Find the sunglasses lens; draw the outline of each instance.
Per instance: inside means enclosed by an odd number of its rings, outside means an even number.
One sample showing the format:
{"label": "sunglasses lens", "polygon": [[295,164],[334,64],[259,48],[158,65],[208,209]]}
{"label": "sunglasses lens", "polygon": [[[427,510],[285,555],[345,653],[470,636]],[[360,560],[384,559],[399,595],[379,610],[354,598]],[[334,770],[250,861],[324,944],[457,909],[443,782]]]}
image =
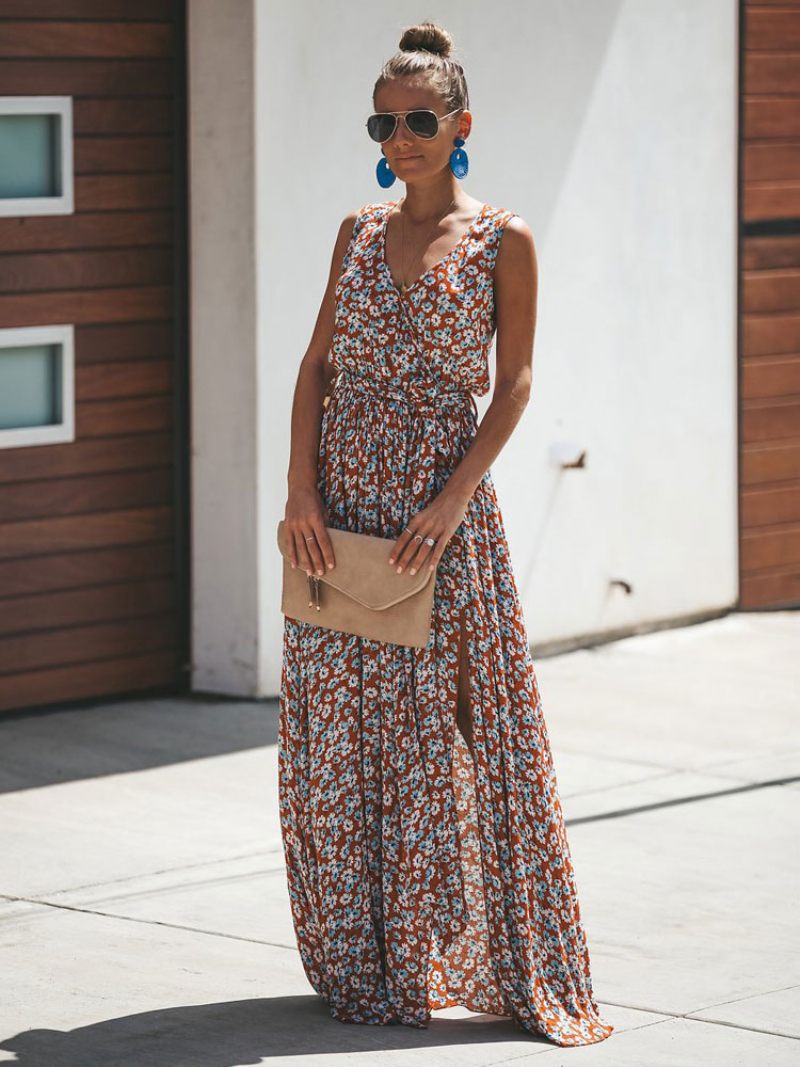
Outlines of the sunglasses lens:
{"label": "sunglasses lens", "polygon": [[406,116],[406,120],[408,127],[415,136],[429,139],[435,137],[438,131],[438,119],[434,112],[427,110],[410,111]]}
{"label": "sunglasses lens", "polygon": [[392,114],[384,113],[377,113],[370,115],[367,121],[367,127],[369,135],[374,141],[382,142],[388,139],[392,134],[394,130],[396,121]]}

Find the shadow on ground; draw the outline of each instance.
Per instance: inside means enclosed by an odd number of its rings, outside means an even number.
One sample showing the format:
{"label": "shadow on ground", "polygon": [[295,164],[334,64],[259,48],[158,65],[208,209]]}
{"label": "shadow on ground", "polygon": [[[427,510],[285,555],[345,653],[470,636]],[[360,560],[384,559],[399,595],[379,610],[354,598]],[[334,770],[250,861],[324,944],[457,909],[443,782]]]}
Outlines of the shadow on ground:
{"label": "shadow on ground", "polygon": [[82,1067],[92,1064],[112,1064],[116,1067],[143,1067],[146,1063],[166,1067],[230,1067],[261,1063],[270,1057],[283,1056],[441,1048],[510,1040],[529,1040],[534,1047],[553,1044],[546,1038],[524,1033],[511,1020],[492,1015],[474,1015],[467,1019],[433,1018],[427,1030],[399,1025],[378,1026],[342,1023],[331,1018],[323,1000],[314,996],[289,997],[222,1002],[153,1011],[117,1018],[70,1030],[32,1029],[0,1042],[0,1049],[15,1053],[17,1067]]}
{"label": "shadow on ground", "polygon": [[278,700],[259,701],[190,696],[162,699],[105,701],[89,706],[4,715],[0,728],[2,759],[0,763],[0,794],[61,783],[137,771],[277,744]]}

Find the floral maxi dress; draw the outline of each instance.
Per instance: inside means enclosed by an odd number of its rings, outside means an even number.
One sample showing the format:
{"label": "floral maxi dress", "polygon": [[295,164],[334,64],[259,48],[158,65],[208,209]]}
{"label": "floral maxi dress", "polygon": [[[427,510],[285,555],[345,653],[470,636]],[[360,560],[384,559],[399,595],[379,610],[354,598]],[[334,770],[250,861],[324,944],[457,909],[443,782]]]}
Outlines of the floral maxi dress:
{"label": "floral maxi dress", "polygon": [[[378,642],[285,617],[279,724],[279,806],[289,894],[296,939],[306,975],[337,1021],[425,1027],[435,1009],[454,1006],[511,1017],[519,1028],[563,1046],[591,1044],[607,1038],[614,1028],[600,1018],[592,990],[589,958],[545,721],[491,472],[485,473],[444,552],[436,573],[431,635],[425,649]],[[485,204],[455,247],[400,294],[385,258],[385,228],[394,200],[361,206],[336,287],[335,329],[329,359],[340,372],[322,418],[317,484],[333,527],[394,539],[440,491],[477,431],[475,396],[489,391],[488,353],[496,329],[492,272],[504,226],[514,213]],[[468,671],[472,752],[457,723],[459,670]]]}

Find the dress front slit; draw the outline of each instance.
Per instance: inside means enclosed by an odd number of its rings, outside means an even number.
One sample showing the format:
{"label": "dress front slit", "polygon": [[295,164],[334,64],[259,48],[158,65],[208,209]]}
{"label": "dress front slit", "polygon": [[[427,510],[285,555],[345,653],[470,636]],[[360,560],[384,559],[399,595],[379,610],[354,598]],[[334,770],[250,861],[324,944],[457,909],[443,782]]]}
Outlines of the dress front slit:
{"label": "dress front slit", "polygon": [[[435,578],[431,633],[425,649],[382,643],[285,617],[279,722],[279,802],[290,903],[300,957],[310,983],[340,1022],[426,1026],[436,1009],[454,1006],[511,1017],[519,1028],[567,1047],[605,1040],[614,1028],[601,1019],[592,991],[589,959],[549,742],[520,603],[491,472],[485,472],[443,554]],[[488,354],[494,332],[493,267],[504,225],[514,213],[485,205],[457,247],[402,295],[396,290],[382,256],[385,219],[392,202],[361,207],[337,285],[336,321],[330,359],[340,374],[322,418],[317,484],[332,526],[385,538],[395,539],[441,490],[477,433],[476,397],[489,389]],[[458,725],[460,668],[466,670],[472,753]]]}

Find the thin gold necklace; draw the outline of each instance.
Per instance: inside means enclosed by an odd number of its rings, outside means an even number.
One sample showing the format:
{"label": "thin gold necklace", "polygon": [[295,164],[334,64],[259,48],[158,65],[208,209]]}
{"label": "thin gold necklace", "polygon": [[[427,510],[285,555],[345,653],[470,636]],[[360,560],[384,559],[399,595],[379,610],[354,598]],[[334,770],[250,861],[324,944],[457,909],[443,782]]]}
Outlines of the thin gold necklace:
{"label": "thin gold necklace", "polygon": [[[403,269],[402,273],[404,278],[409,277],[405,267],[405,222],[404,215],[399,210],[400,206],[405,200],[404,196],[397,206],[398,210],[401,215],[402,243],[402,257]],[[405,292],[415,283],[416,279],[408,283],[401,281],[398,287],[401,294]],[[451,210],[457,201],[454,198],[442,216],[437,221],[436,225],[438,226]],[[421,255],[417,255],[417,259],[421,260]]]}

